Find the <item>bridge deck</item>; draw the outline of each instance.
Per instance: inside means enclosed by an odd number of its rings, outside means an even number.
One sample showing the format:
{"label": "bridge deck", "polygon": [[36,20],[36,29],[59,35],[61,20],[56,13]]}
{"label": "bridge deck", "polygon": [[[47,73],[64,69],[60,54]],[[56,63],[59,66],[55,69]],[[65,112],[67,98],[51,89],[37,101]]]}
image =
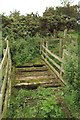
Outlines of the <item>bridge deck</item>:
{"label": "bridge deck", "polygon": [[16,82],[15,87],[22,87],[22,88],[24,87],[29,88],[34,87],[32,88],[37,88],[38,86],[49,87],[59,87],[63,85],[63,84],[60,80],[49,68],[48,66],[43,63],[44,64],[36,64],[29,66],[31,65],[24,66],[20,66],[16,67],[16,74],[15,72],[16,76]]}

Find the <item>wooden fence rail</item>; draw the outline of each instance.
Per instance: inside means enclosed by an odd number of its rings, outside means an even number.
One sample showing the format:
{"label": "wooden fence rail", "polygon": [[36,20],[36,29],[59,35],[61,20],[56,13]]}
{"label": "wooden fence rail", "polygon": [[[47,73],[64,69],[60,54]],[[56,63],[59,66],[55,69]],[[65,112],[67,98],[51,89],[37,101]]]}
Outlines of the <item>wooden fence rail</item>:
{"label": "wooden fence rail", "polygon": [[[63,59],[64,59],[64,52],[63,52],[63,57],[61,58],[50,51],[48,48],[48,42],[46,41],[45,43],[43,42],[43,44],[41,44],[41,55],[42,55],[42,57],[49,67],[52,69],[53,72],[55,72],[55,73],[58,77],[65,84],[66,84],[65,81],[63,80],[63,77],[62,77],[64,73],[63,64],[64,64],[64,60]],[[56,61],[58,61],[56,62]],[[47,45],[46,44],[47,44]],[[47,47],[46,47],[47,46]],[[59,63],[59,64],[58,64]]]}
{"label": "wooden fence rail", "polygon": [[11,81],[10,77],[11,71],[11,61],[9,47],[9,41],[6,39],[5,38],[6,43],[6,47],[3,58],[0,65],[0,82],[1,86],[0,91],[0,118],[4,117],[7,109],[8,101],[9,97],[11,93]]}

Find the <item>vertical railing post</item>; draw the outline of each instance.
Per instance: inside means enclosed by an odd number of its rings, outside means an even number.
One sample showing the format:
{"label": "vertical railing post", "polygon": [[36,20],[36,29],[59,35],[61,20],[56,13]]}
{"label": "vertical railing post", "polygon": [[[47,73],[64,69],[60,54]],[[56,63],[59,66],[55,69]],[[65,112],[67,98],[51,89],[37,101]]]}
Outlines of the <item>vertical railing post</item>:
{"label": "vertical railing post", "polygon": [[42,49],[43,41],[41,39],[40,44],[40,54],[42,54]]}
{"label": "vertical railing post", "polygon": [[[48,50],[48,39],[45,44],[45,46]],[[47,60],[47,51],[45,51],[46,56],[45,56]]]}
{"label": "vertical railing post", "polygon": [[9,67],[9,77],[8,75],[9,83],[9,97],[11,94],[11,81],[10,77],[11,71],[11,59],[9,46],[9,41],[7,42],[8,48],[8,55]]}
{"label": "vertical railing post", "polygon": [[[43,39],[43,46],[45,46],[45,43]],[[43,47],[42,51],[45,52],[44,48]],[[43,56],[45,59],[44,53]]]}
{"label": "vertical railing post", "polygon": [[[62,69],[63,69],[64,63],[64,59],[65,53],[65,49],[63,49],[62,59],[61,68]],[[61,70],[60,72],[60,76],[63,76],[63,72]]]}
{"label": "vertical railing post", "polygon": [[63,49],[65,49],[65,47],[67,39],[67,27],[64,31],[64,35],[63,42]]}
{"label": "vertical railing post", "polygon": [[67,34],[67,27],[64,31],[64,37],[66,40]]}
{"label": "vertical railing post", "polygon": [[63,47],[63,39],[60,39],[60,44],[59,53],[59,57],[61,57],[62,59]]}

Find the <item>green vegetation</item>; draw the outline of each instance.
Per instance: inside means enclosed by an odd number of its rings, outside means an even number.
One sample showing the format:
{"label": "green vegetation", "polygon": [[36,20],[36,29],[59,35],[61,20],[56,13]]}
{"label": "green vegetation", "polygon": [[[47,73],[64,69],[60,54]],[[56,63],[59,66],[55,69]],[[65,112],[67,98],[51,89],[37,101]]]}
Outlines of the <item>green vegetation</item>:
{"label": "green vegetation", "polygon": [[40,42],[40,37],[38,36],[33,37],[27,36],[25,39],[21,38],[14,40],[14,38],[11,42],[11,52],[13,63],[16,65],[22,65],[23,64],[32,62],[33,60],[36,61],[34,59],[38,58],[39,57],[40,57],[39,49],[40,45],[38,44],[40,44],[39,40]]}
{"label": "green vegetation", "polygon": [[[37,14],[38,13],[34,14],[33,13],[25,15],[21,15],[19,11],[17,11],[11,12],[10,16],[5,16],[3,13],[2,17],[3,21],[2,25],[3,29],[3,33],[2,35],[4,39],[8,34],[8,39],[10,44],[10,48],[12,60],[12,62],[14,66],[23,65],[31,63],[39,63],[40,57],[39,48],[40,50],[40,44],[43,40],[48,41],[49,45],[48,47],[50,51],[56,53],[54,54],[59,55],[59,51],[60,49],[59,47],[60,41],[58,40],[53,41],[53,38],[58,39],[63,39],[63,35],[64,35],[63,31],[67,28],[67,36],[62,47],[62,49],[66,49],[68,51],[69,55],[65,55],[64,58],[64,72],[65,70],[64,78],[67,84],[63,91],[63,98],[68,106],[71,112],[74,117],[80,117],[80,77],[79,73],[80,69],[78,66],[79,57],[80,51],[78,50],[80,47],[78,44],[80,44],[79,39],[77,42],[77,38],[78,36],[76,30],[77,12],[77,5],[75,5],[71,6],[69,2],[66,0],[62,0],[63,7],[56,7],[56,9],[52,8],[54,7],[47,8],[44,12],[42,17]],[[7,116],[9,118],[44,118],[48,119],[53,118],[63,118],[65,117],[60,107],[56,101],[54,93],[51,89],[39,88],[35,90],[24,90],[22,89],[17,91],[15,94],[11,95],[10,105],[8,109]],[[0,56],[2,53],[2,45],[0,42]],[[3,46],[4,46],[5,49],[5,43]],[[4,40],[3,38],[3,42],[4,44]],[[55,62],[59,63],[55,60]]]}
{"label": "green vegetation", "polygon": [[37,90],[22,90],[24,89],[19,90],[15,96],[11,96],[10,106],[9,107],[7,113],[7,117],[10,118],[43,118],[47,119],[58,118],[63,118],[64,116],[64,114],[58,104],[55,98],[54,94],[53,89],[49,88],[45,89],[46,88],[40,88],[42,87],[38,88]]}
{"label": "green vegetation", "polygon": [[79,117],[80,112],[79,108],[80,110],[80,84],[79,75],[78,60],[78,49],[77,38],[78,34],[74,33],[75,34],[71,33],[70,33],[72,36],[71,41],[67,41],[67,45],[66,48],[68,52],[68,55],[63,56],[65,57],[65,61],[64,68],[65,72],[64,79],[65,79],[67,83],[67,87],[65,87],[64,92],[64,98],[66,102],[69,106],[70,109],[72,113],[75,117]]}
{"label": "green vegetation", "polygon": [[[12,59],[14,64],[16,65],[25,64],[27,62],[32,62],[32,60],[39,56],[39,47],[41,40],[45,38],[46,36],[50,38],[48,39],[51,39],[51,36],[60,37],[60,31],[63,31],[66,27],[68,30],[75,29],[76,24],[77,10],[77,6],[70,6],[70,3],[68,6],[64,7],[56,7],[55,11],[53,7],[47,8],[44,12],[42,17],[37,14],[38,13],[34,14],[33,13],[25,15],[21,15],[20,12],[15,10],[14,12],[10,12],[12,13],[8,16],[7,16],[4,14],[2,14],[2,21],[3,34],[3,38],[7,36],[8,34],[8,38],[10,42],[11,50]],[[55,43],[53,43],[52,47],[50,47],[52,52],[53,50],[54,52],[55,54],[56,52],[58,56],[59,54],[59,48],[58,50],[59,42],[57,45],[55,41]],[[54,49],[56,50],[54,51],[53,49]]]}
{"label": "green vegetation", "polygon": [[65,26],[68,30],[73,29],[75,29],[76,24],[77,12],[77,6],[71,6],[69,5],[65,7],[56,7],[55,11],[53,7],[47,8],[46,9],[44,12],[42,17],[37,14],[38,13],[34,14],[33,13],[25,15],[20,15],[20,12],[15,10],[14,12],[11,12],[10,16],[5,16],[4,14],[2,15],[3,25],[2,24],[3,30],[3,35],[4,37],[9,34],[11,39],[12,36],[14,39],[19,38],[21,37],[25,39],[26,36],[28,35],[32,36],[30,37],[37,35],[35,34],[40,34],[42,36],[48,36],[55,35],[53,36],[58,37],[59,30],[60,31],[65,29]]}

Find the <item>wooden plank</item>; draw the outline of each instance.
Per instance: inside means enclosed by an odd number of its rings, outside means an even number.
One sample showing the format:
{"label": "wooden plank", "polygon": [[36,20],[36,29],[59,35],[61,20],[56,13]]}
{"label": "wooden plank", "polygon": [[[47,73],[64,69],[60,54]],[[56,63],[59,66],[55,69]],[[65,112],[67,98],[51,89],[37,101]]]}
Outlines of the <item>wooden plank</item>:
{"label": "wooden plank", "polygon": [[[2,83],[3,80],[2,80],[4,77],[6,73],[6,68],[8,56],[8,47],[5,49],[4,56],[0,65],[0,85],[1,83],[0,88],[1,89]],[[1,90],[0,90],[0,91],[1,91]]]}
{"label": "wooden plank", "polygon": [[9,93],[9,89],[7,88],[5,96],[5,99],[3,109],[1,116],[1,118],[5,118],[7,109],[8,103]]}
{"label": "wooden plank", "polygon": [[0,89],[1,91],[2,81],[2,70],[0,68]]}
{"label": "wooden plank", "polygon": [[7,87],[6,85],[7,89],[5,95],[4,104],[2,100],[3,109],[2,114],[2,118],[4,118],[6,114],[7,110],[7,106],[8,106],[10,100],[11,90],[11,81],[10,76],[11,70],[8,66],[8,74],[7,78],[8,82],[7,80]]}
{"label": "wooden plank", "polygon": [[7,83],[8,77],[8,65],[7,63],[6,72],[6,73],[4,77],[3,84],[1,89],[2,97],[2,103],[3,105],[3,100],[5,95],[5,91]]}
{"label": "wooden plank", "polygon": [[[62,60],[64,60],[64,48],[63,51]],[[63,68],[64,64],[62,62],[61,65],[62,70]],[[63,75],[62,71],[60,71],[60,75],[63,76]]]}
{"label": "wooden plank", "polygon": [[48,56],[46,56],[46,55],[42,50],[42,52],[50,61],[51,62],[61,71],[64,73],[64,70],[60,67],[62,66],[60,66]]}
{"label": "wooden plank", "polygon": [[70,52],[65,49],[63,50],[64,54],[69,55],[70,55]]}
{"label": "wooden plank", "polygon": [[48,81],[43,81],[36,83],[37,82],[27,83],[22,82],[24,83],[19,83],[14,86],[15,87],[21,87],[23,86],[26,87],[24,86],[28,87],[32,87],[32,86],[36,87],[41,86],[45,87],[52,86],[52,87],[57,86],[62,86],[58,83],[56,83],[52,80]]}
{"label": "wooden plank", "polygon": [[49,54],[52,56],[56,59],[60,61],[60,62],[64,62],[62,60],[62,58],[61,58],[56,55],[52,53],[51,52],[51,51],[46,48],[46,47],[42,45],[42,46],[48,53]]}
{"label": "wooden plank", "polygon": [[[2,87],[4,77],[6,73],[6,67],[7,63],[3,66],[5,67],[1,69],[0,72],[0,87]],[[6,62],[7,62],[7,61],[6,60]]]}
{"label": "wooden plank", "polygon": [[0,65],[0,69],[1,71],[4,66],[7,60],[8,56],[8,48],[6,48],[4,55],[4,56]]}
{"label": "wooden plank", "polygon": [[11,60],[8,61],[10,61],[9,64],[9,73],[8,78],[9,84],[8,82],[9,86],[9,95],[11,95]]}
{"label": "wooden plank", "polygon": [[44,59],[43,55],[42,57],[46,63],[51,69],[53,71],[54,71],[57,76],[62,82],[65,86],[66,85],[65,81],[63,79],[60,75],[55,69],[56,68],[52,68],[54,67],[45,59]]}
{"label": "wooden plank", "polygon": [[2,104],[2,94],[0,92],[0,114],[1,116]]}

